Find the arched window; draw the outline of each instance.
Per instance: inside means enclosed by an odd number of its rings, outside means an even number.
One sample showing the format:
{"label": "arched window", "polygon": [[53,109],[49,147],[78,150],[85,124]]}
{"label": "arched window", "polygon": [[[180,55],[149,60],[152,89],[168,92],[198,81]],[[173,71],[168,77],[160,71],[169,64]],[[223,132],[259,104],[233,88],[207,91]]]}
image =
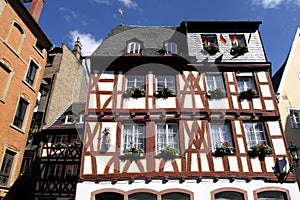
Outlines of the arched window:
{"label": "arched window", "polygon": [[229,192],[224,192],[216,193],[214,198],[216,199],[214,200],[244,200],[244,198],[243,194],[238,192],[228,191]]}
{"label": "arched window", "polygon": [[6,42],[8,42],[9,46],[18,53],[20,52],[25,38],[25,33],[23,29],[20,24],[15,21],[14,21],[10,29],[7,37]]}
{"label": "arched window", "polygon": [[157,195],[149,193],[145,193],[141,192],[142,193],[137,193],[129,195],[128,200],[157,200]]}
{"label": "arched window", "polygon": [[11,80],[12,80],[13,73],[13,69],[7,60],[3,58],[0,58],[0,75],[1,79],[0,84],[0,101],[5,102],[5,98],[9,88]]}
{"label": "arched window", "polygon": [[177,44],[172,42],[167,42],[165,45],[166,50],[166,54],[177,54]]}
{"label": "arched window", "polygon": [[128,44],[127,53],[133,54],[140,53],[141,45],[139,42],[129,42]]}
{"label": "arched window", "polygon": [[162,196],[162,200],[180,200],[178,199],[183,200],[190,200],[190,195],[183,193],[176,192],[174,193],[170,193],[163,195]]}
{"label": "arched window", "polygon": [[107,192],[103,193],[96,195],[95,200],[124,200],[124,196],[122,194],[111,192]]}
{"label": "arched window", "polygon": [[277,191],[266,191],[258,193],[258,200],[287,200],[287,196],[285,192]]}

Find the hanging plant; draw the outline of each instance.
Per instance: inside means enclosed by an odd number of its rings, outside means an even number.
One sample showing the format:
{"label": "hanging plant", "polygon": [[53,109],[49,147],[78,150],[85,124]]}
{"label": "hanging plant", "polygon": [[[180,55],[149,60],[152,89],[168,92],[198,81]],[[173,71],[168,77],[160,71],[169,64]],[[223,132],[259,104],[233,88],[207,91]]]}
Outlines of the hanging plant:
{"label": "hanging plant", "polygon": [[234,56],[238,56],[243,55],[248,52],[248,47],[246,46],[238,45],[240,46],[235,46],[231,48],[230,53],[230,54]]}
{"label": "hanging plant", "polygon": [[157,98],[167,98],[173,96],[175,96],[175,91],[167,86],[164,86],[164,87],[155,92],[154,96]]}
{"label": "hanging plant", "polygon": [[137,98],[144,97],[145,95],[145,90],[141,88],[137,87],[130,87],[132,88],[128,88],[123,95],[123,98]]}
{"label": "hanging plant", "polygon": [[250,101],[251,100],[254,98],[258,97],[258,93],[257,91],[252,89],[253,88],[248,88],[246,91],[240,92],[239,97],[240,100],[246,99]]}
{"label": "hanging plant", "polygon": [[204,47],[204,48],[208,53],[210,55],[215,55],[218,51],[219,53],[219,47],[214,45],[215,44],[211,44],[209,45]]}
{"label": "hanging plant", "polygon": [[209,90],[207,94],[207,97],[213,99],[221,99],[226,97],[226,91],[223,89],[219,87],[218,87],[214,90]]}

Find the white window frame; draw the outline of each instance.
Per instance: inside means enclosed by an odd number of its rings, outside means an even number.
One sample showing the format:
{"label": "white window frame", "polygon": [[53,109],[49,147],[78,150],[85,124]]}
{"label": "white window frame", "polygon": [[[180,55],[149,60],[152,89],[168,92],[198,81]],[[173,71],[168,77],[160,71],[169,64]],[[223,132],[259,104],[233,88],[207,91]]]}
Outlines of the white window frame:
{"label": "white window frame", "polygon": [[220,146],[225,142],[232,146],[233,146],[233,142],[232,133],[230,122],[220,123],[222,122],[212,122],[214,123],[210,123],[210,134],[211,138],[212,148],[213,151],[216,150],[216,147]]}
{"label": "white window frame", "polygon": [[65,116],[64,124],[73,124],[74,123],[74,119],[73,115],[70,114]]}
{"label": "white window frame", "polygon": [[176,76],[156,76],[156,90],[158,90],[162,89],[167,86],[168,88],[173,89],[176,93]]}
{"label": "white window frame", "polygon": [[[250,147],[255,145],[265,143],[267,146],[267,138],[263,122],[244,122],[243,125],[245,133],[247,143],[247,147],[249,151],[250,149]],[[254,128],[258,125],[261,127],[261,130],[258,130]],[[254,134],[253,135],[253,139],[250,140],[250,133]],[[250,130],[251,129],[253,130]]]}
{"label": "white window frame", "polygon": [[[167,123],[161,124],[163,123],[158,123],[156,126],[156,134],[157,132],[156,141],[156,149],[157,153],[160,153],[161,150],[167,148],[165,147],[177,148],[179,151],[180,146],[179,137],[179,131],[178,124],[176,123]],[[170,138],[174,139],[172,140],[174,141],[170,141]],[[171,130],[172,126],[173,128],[173,132]],[[158,141],[160,140],[161,137],[162,139],[162,141]],[[163,132],[160,132],[160,130],[163,130]],[[173,137],[172,136],[173,133]]]}
{"label": "white window frame", "polygon": [[137,87],[141,89],[145,89],[145,76],[141,75],[127,75],[126,77],[126,81],[127,89],[129,88],[133,88]]}
{"label": "white window frame", "polygon": [[[223,76],[221,72],[207,72],[206,74],[205,72],[205,77],[207,89],[207,91],[212,91],[217,89],[218,88],[225,89],[224,81]],[[211,80],[207,77],[212,77],[212,79]]]}
{"label": "white window frame", "polygon": [[143,149],[145,153],[145,138],[146,140],[145,133],[145,124],[141,123],[124,123],[122,126],[122,140],[121,151],[123,154],[125,148],[126,149],[130,149],[134,147],[138,149]]}
{"label": "white window frame", "polygon": [[292,128],[299,129],[300,127],[300,108],[296,109],[298,108],[290,108],[288,109],[289,115],[289,116]]}
{"label": "white window frame", "polygon": [[127,49],[127,53],[133,54],[136,53],[140,53],[141,48],[141,44],[138,42],[129,42],[128,45]]}
{"label": "white window frame", "polygon": [[177,44],[173,42],[169,42],[165,43],[166,54],[177,54]]}
{"label": "white window frame", "polygon": [[[254,75],[250,72],[239,72],[241,73],[236,73],[236,79],[238,88],[238,92],[241,92],[246,91],[250,88],[253,88],[251,89],[256,90],[256,85]],[[245,80],[243,80],[241,79],[245,79]],[[248,77],[248,80],[246,80],[247,79]]]}

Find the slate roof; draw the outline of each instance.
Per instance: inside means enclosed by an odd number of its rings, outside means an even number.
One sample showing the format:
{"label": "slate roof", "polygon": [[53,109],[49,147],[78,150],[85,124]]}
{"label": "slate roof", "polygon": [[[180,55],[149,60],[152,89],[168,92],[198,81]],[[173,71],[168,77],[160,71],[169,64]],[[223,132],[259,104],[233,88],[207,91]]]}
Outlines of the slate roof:
{"label": "slate roof", "polygon": [[179,31],[179,27],[175,26],[146,26],[131,26],[119,25],[111,30],[110,32],[93,54],[92,56],[122,56],[126,53],[128,41],[134,40],[138,40],[142,42],[142,56],[160,56],[164,54],[164,42],[165,42],[170,40],[177,43],[178,47],[186,47],[186,35]]}

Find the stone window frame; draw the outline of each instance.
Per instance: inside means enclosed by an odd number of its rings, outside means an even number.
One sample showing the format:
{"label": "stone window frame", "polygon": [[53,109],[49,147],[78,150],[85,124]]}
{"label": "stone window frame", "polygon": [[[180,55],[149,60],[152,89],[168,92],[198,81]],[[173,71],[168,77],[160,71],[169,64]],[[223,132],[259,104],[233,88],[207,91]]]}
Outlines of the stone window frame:
{"label": "stone window frame", "polygon": [[[9,187],[11,187],[13,185],[14,181],[15,180],[13,180],[15,176],[13,176],[11,175],[15,174],[18,160],[19,160],[19,156],[20,150],[19,150],[14,146],[9,145],[5,144],[3,150],[3,152],[10,151],[14,153],[14,156],[11,169],[10,170],[10,176],[9,176],[7,184],[4,186]],[[5,153],[3,153],[0,158],[0,169],[2,166],[3,161],[5,154]]]}
{"label": "stone window frame", "polygon": [[[288,108],[289,118],[291,124],[291,128],[294,129],[300,129],[300,108]],[[297,120],[296,116],[292,113],[298,113],[298,118]],[[293,114],[293,117],[292,115]]]}
{"label": "stone window frame", "polygon": [[223,192],[235,192],[243,194],[244,198],[244,200],[248,200],[248,198],[247,191],[237,188],[231,187],[226,187],[218,189],[217,189],[210,192],[211,196],[211,200],[215,200],[215,194],[217,194]]}
{"label": "stone window frame", "polygon": [[[9,28],[8,34],[5,40],[5,42],[12,50],[18,54],[19,54],[21,50],[26,37],[26,35],[24,29],[25,28],[22,28],[21,24],[16,21],[18,20],[13,19],[10,29]],[[8,41],[12,34],[13,27],[16,27],[20,32],[22,36],[20,41],[19,42],[17,49],[13,49],[9,44]]]}
{"label": "stone window frame", "polygon": [[258,194],[262,192],[273,191],[281,192],[286,194],[287,199],[285,200],[291,200],[291,198],[289,190],[288,190],[284,188],[274,187],[264,187],[253,191],[253,194],[254,200],[258,200]]}
{"label": "stone window frame", "polygon": [[[18,100],[16,104],[15,111],[13,115],[12,121],[10,126],[18,131],[19,131],[24,134],[26,133],[25,130],[25,129],[27,126],[28,122],[30,122],[29,119],[30,112],[32,104],[32,101],[29,96],[24,93],[23,93],[19,95]],[[14,125],[14,120],[19,104],[21,98],[27,102],[28,103],[25,114],[23,119],[22,126],[21,128],[18,127]]]}
{"label": "stone window frame", "polygon": [[13,68],[7,60],[3,58],[0,58],[0,67],[4,69],[4,70],[8,72],[8,76],[4,87],[2,93],[0,93],[0,102],[5,103],[5,98],[7,94],[12,78],[14,74],[14,72]]}

